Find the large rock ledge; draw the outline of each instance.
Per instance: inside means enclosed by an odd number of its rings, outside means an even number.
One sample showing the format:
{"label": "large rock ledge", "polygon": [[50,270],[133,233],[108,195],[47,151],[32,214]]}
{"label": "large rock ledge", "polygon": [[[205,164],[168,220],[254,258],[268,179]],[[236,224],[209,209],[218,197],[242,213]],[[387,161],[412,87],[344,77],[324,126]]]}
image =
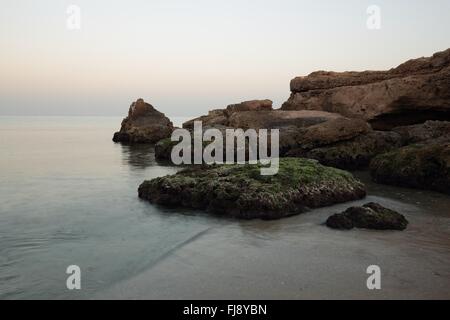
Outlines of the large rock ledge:
{"label": "large rock ledge", "polygon": [[298,158],[281,158],[280,162],[279,173],[273,176],[261,176],[260,171],[260,165],[228,165],[194,166],[183,170],[174,175],[162,177],[143,182],[140,186],[138,192],[140,198],[145,199],[155,204],[173,207],[182,207],[205,210],[212,213],[225,215],[231,217],[247,219],[259,218],[264,219],[276,219],[301,213],[310,208],[321,207],[363,198],[366,194],[364,185],[347,172],[318,164],[317,161]]}
{"label": "large rock ledge", "polygon": [[113,137],[113,142],[134,143],[155,143],[162,139],[169,137],[173,130],[173,124],[164,114],[156,110],[152,105],[147,103],[142,99],[138,99],[137,101],[132,103],[129,109],[128,115],[122,122],[120,131],[115,133]]}
{"label": "large rock ledge", "polygon": [[396,126],[409,125],[423,122],[427,120],[450,120],[450,48],[427,58],[421,58],[408,61],[393,69],[385,71],[343,72],[332,72],[320,71],[312,73],[305,77],[297,77],[291,81],[291,96],[282,106],[282,110],[316,110],[334,112],[350,118],[360,118],[370,122],[373,128],[377,130],[389,130]]}

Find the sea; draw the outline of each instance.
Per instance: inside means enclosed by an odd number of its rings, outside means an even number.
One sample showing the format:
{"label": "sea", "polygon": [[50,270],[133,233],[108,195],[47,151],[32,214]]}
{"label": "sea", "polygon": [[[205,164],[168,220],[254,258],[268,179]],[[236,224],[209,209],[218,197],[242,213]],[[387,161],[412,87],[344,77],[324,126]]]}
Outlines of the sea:
{"label": "sea", "polygon": [[[175,173],[181,168],[156,161],[152,145],[124,145],[115,143],[110,139],[120,126],[121,117],[51,117],[1,116],[0,121],[0,299],[355,299],[414,299],[421,298],[450,299],[450,197],[439,193],[373,184],[367,172],[353,172],[367,185],[368,195],[366,199],[314,210],[292,217],[274,221],[249,220],[245,221],[212,216],[200,211],[159,207],[138,199],[137,188],[144,180]],[[404,214],[411,223],[404,232],[363,230],[340,231],[328,229],[323,223],[329,215],[373,200]],[[381,273],[381,290],[370,290],[367,285],[369,266],[379,266]],[[69,288],[70,266],[77,266],[80,271],[80,288]],[[180,125],[183,119],[177,117],[175,124]]]}

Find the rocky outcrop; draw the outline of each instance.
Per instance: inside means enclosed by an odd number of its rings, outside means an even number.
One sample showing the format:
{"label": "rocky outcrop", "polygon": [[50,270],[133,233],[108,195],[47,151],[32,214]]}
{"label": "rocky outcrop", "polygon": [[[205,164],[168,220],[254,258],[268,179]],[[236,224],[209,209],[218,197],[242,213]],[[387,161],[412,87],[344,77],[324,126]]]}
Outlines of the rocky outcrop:
{"label": "rocky outcrop", "polygon": [[273,102],[268,99],[263,100],[253,100],[241,102],[242,103],[228,105],[225,109],[217,109],[209,111],[208,115],[202,116],[188,121],[183,124],[183,128],[188,129],[193,129],[194,123],[196,121],[202,121],[203,126],[215,126],[220,125],[225,126],[229,126],[229,119],[234,113],[250,111],[256,112],[263,111],[271,111],[273,110],[272,106]]}
{"label": "rocky outcrop", "polygon": [[314,111],[285,111],[275,110],[273,111],[258,112],[254,111],[238,112],[233,114],[229,119],[228,126],[235,128],[250,129],[286,129],[290,127],[300,128],[302,127],[306,127],[341,117],[340,115],[326,112]]}
{"label": "rocky outcrop", "polygon": [[291,82],[291,97],[282,105],[282,110],[319,110],[337,113],[350,118],[360,118],[369,122],[374,129],[387,130],[397,126],[416,124],[429,120],[450,120],[450,49],[435,54],[429,58],[421,58],[409,61],[393,69],[386,71],[345,72],[341,73],[320,71],[312,73],[308,76],[295,78]]}
{"label": "rocky outcrop", "polygon": [[183,207],[206,210],[212,213],[225,215],[231,217],[247,219],[257,218],[266,219],[276,219],[304,212],[308,208],[315,208],[362,198],[366,195],[364,185],[353,177],[350,173],[337,169],[323,166],[312,160],[293,158],[282,158],[280,162],[278,174],[271,176],[263,176],[260,172],[261,165],[229,165],[195,166],[183,170],[174,175],[166,176],[143,182],[140,186],[138,192],[140,198],[145,199],[155,204],[174,207]]}
{"label": "rocky outcrop", "polygon": [[439,191],[450,195],[450,139],[447,137],[442,137],[437,139],[429,140],[416,144],[409,145],[393,151],[378,156],[373,159],[370,164],[370,169],[372,177],[375,182],[394,185]]}
{"label": "rocky outcrop", "polygon": [[450,121],[427,121],[426,123],[408,126],[397,127],[392,130],[397,133],[401,136],[404,145],[411,144],[439,138],[447,138],[450,140]]}
{"label": "rocky outcrop", "polygon": [[371,131],[371,127],[364,121],[359,119],[351,119],[340,117],[322,123],[304,128],[299,128],[297,135],[296,143],[295,144],[304,149],[312,149],[326,145],[329,145],[341,141],[346,141]]}
{"label": "rocky outcrop", "polygon": [[252,100],[237,104],[233,104],[224,109],[216,109],[211,111],[206,115],[184,122],[182,127],[189,130],[193,129],[195,121],[201,121],[204,127],[223,127],[247,129],[271,129],[291,127],[303,127],[312,125],[340,117],[340,115],[327,112],[317,111],[290,111],[272,110],[272,100]]}
{"label": "rocky outcrop", "polygon": [[406,229],[408,222],[404,216],[397,212],[372,202],[366,204],[361,207],[351,207],[341,213],[332,215],[327,219],[326,224],[328,227],[336,229],[345,229],[347,230],[355,228],[360,228],[380,230],[402,230]]}
{"label": "rocky outcrop", "polygon": [[371,159],[378,154],[383,153],[402,146],[401,138],[398,133],[391,132],[373,131],[369,125],[364,121],[360,119],[350,119],[341,117],[308,127],[294,130],[285,130],[280,133],[280,137],[281,154],[285,156],[305,157],[318,160],[322,164],[345,169],[358,169],[367,167]]}
{"label": "rocky outcrop", "polygon": [[172,122],[162,113],[158,111],[151,105],[147,103],[142,99],[138,99],[137,101],[132,103],[129,109],[128,116],[124,119],[123,119],[120,131],[115,133],[113,139],[114,142],[132,143],[155,143],[160,140],[170,136],[173,130]]}
{"label": "rocky outcrop", "polygon": [[[320,111],[303,110],[299,111],[284,111],[280,110],[264,111],[236,111],[229,117],[225,117],[223,109],[211,111],[209,115],[194,119],[202,121],[204,130],[208,128],[215,128],[224,132],[228,128],[233,129],[237,128],[248,129],[280,129],[280,156],[297,157],[304,157],[319,160],[322,164],[344,169],[356,169],[367,167],[371,159],[375,156],[401,146],[401,139],[399,133],[389,132],[373,131],[368,123],[361,119],[349,119],[338,114]],[[156,159],[166,160],[170,158],[171,149],[176,143],[165,139],[156,145]],[[183,125],[189,129],[193,129],[193,120]]]}
{"label": "rocky outcrop", "polygon": [[188,121],[182,124],[184,129],[193,130],[194,128],[194,122],[197,121],[201,121],[203,126],[215,127],[218,126],[227,126],[228,122],[228,115],[226,114],[224,109],[216,109],[211,111],[210,112],[209,110],[208,115],[201,116]]}
{"label": "rocky outcrop", "polygon": [[238,104],[234,104],[230,105],[225,109],[225,113],[229,116],[236,112],[249,111],[270,111],[274,109],[272,107],[273,103],[271,100],[266,99],[264,100],[254,100],[242,102]]}
{"label": "rocky outcrop", "polygon": [[156,160],[160,160],[169,161],[171,158],[171,153],[173,146],[174,146],[179,143],[175,141],[171,141],[171,138],[166,138],[159,141],[155,144],[155,156]]}
{"label": "rocky outcrop", "polygon": [[382,154],[402,146],[402,141],[401,137],[398,133],[386,131],[371,131],[367,133],[360,135],[350,140],[340,141],[333,144],[311,149],[294,148],[287,152],[286,156],[291,156],[304,157],[317,160],[322,164],[344,169],[360,169],[367,168],[372,158],[380,154]]}

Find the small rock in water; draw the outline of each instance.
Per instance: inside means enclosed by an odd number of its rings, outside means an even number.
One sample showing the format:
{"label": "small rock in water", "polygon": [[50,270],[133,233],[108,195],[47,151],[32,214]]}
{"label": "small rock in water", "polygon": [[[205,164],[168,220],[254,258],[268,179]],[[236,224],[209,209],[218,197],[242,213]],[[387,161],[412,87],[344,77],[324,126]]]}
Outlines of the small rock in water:
{"label": "small rock in water", "polygon": [[329,217],[326,222],[326,225],[331,228],[338,229],[344,229],[361,228],[381,230],[402,230],[406,229],[408,222],[403,215],[393,210],[384,207],[376,203],[371,202],[366,204],[361,207],[351,207],[341,213],[335,214]]}

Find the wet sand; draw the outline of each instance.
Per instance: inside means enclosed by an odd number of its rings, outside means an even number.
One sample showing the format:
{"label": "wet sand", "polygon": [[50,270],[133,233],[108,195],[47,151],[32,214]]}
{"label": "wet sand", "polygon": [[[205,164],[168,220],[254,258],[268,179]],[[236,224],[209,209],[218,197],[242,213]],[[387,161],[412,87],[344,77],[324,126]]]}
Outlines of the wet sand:
{"label": "wet sand", "polygon": [[[311,211],[305,214],[276,221],[238,221],[230,220],[220,225],[208,227],[174,248],[142,272],[110,287],[96,295],[97,299],[323,299],[450,299],[450,197],[436,193],[372,184],[366,173],[356,173],[368,185],[369,195],[366,199]],[[323,223],[330,214],[341,211],[350,206],[363,204],[370,201],[374,201],[403,213],[411,223],[405,232],[361,230],[341,231],[328,229]],[[367,277],[366,268],[370,265],[378,265],[381,269],[381,290],[368,290],[366,284]]]}

